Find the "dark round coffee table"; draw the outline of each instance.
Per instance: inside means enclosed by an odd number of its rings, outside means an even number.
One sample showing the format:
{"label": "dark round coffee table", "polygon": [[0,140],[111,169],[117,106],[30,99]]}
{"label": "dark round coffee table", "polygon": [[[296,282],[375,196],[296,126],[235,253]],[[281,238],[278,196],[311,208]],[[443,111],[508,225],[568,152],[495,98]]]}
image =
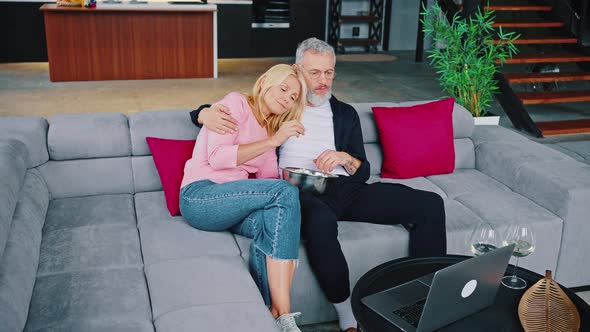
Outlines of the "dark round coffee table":
{"label": "dark round coffee table", "polygon": [[[395,286],[436,271],[469,258],[468,256],[449,255],[444,257],[428,258],[404,258],[391,261],[378,266],[363,275],[354,288],[351,301],[354,315],[362,331],[369,332],[402,331],[361,303],[363,297]],[[487,331],[494,332],[523,331],[518,316],[517,308],[521,297],[526,290],[512,290],[501,285],[495,302],[492,306],[444,327],[439,331]],[[563,290],[577,306],[581,319],[580,331],[590,331],[590,306],[573,292],[562,286]],[[544,276],[519,267],[518,275],[527,281],[527,289]],[[511,264],[507,270],[507,275],[513,272]]]}

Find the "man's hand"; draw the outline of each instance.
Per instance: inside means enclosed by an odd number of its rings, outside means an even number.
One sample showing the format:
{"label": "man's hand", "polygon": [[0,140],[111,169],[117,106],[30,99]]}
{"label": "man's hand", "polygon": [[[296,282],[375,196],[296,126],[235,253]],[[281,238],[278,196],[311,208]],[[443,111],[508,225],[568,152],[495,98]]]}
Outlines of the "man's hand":
{"label": "man's hand", "polygon": [[[330,173],[338,166],[344,166],[345,168],[349,165],[353,165],[354,158],[345,152],[341,152],[332,150],[325,150],[315,159],[313,161],[315,165],[320,171]],[[346,169],[349,173],[351,172],[347,169]]]}
{"label": "man's hand", "polygon": [[285,122],[281,125],[279,129],[273,136],[269,138],[270,143],[275,147],[278,147],[284,143],[288,139],[293,136],[299,137],[299,136],[304,134],[305,129],[301,122],[296,120],[291,120]]}
{"label": "man's hand", "polygon": [[204,108],[199,114],[197,121],[203,125],[206,128],[216,133],[221,134],[234,133],[238,128],[238,121],[231,116],[231,111],[224,105],[217,104],[208,108]]}

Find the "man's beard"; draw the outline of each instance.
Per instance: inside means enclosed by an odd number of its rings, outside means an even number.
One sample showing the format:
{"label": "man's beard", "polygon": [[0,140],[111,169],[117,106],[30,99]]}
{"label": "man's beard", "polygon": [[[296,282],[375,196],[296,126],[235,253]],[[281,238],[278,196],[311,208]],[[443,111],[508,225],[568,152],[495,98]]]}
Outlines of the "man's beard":
{"label": "man's beard", "polygon": [[308,90],[307,95],[307,99],[308,103],[314,106],[318,106],[321,105],[326,102],[331,98],[332,94],[332,89],[330,88],[327,93],[323,96],[318,95],[313,93],[313,90]]}

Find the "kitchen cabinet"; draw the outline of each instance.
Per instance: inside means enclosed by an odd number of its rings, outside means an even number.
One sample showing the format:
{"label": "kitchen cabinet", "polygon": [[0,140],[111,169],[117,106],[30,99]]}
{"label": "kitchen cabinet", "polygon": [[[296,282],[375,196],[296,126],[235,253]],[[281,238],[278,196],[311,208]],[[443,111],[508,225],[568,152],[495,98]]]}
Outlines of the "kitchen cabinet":
{"label": "kitchen cabinet", "polygon": [[214,23],[217,9],[215,5],[164,4],[120,4],[104,5],[100,8],[91,9],[78,7],[60,7],[53,4],[42,5],[41,9],[44,15],[49,62],[50,78],[52,82],[68,81],[117,80],[183,78],[206,78],[217,77],[216,33]]}

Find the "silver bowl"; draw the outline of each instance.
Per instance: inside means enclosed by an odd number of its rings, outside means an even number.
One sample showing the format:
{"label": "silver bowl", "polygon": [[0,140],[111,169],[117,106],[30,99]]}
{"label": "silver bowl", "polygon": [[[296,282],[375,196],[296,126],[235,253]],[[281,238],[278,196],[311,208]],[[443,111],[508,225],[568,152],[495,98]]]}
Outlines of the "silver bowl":
{"label": "silver bowl", "polygon": [[283,179],[298,187],[301,191],[322,194],[325,190],[330,179],[337,178],[337,176],[324,172],[302,168],[291,167],[287,167],[282,170]]}

